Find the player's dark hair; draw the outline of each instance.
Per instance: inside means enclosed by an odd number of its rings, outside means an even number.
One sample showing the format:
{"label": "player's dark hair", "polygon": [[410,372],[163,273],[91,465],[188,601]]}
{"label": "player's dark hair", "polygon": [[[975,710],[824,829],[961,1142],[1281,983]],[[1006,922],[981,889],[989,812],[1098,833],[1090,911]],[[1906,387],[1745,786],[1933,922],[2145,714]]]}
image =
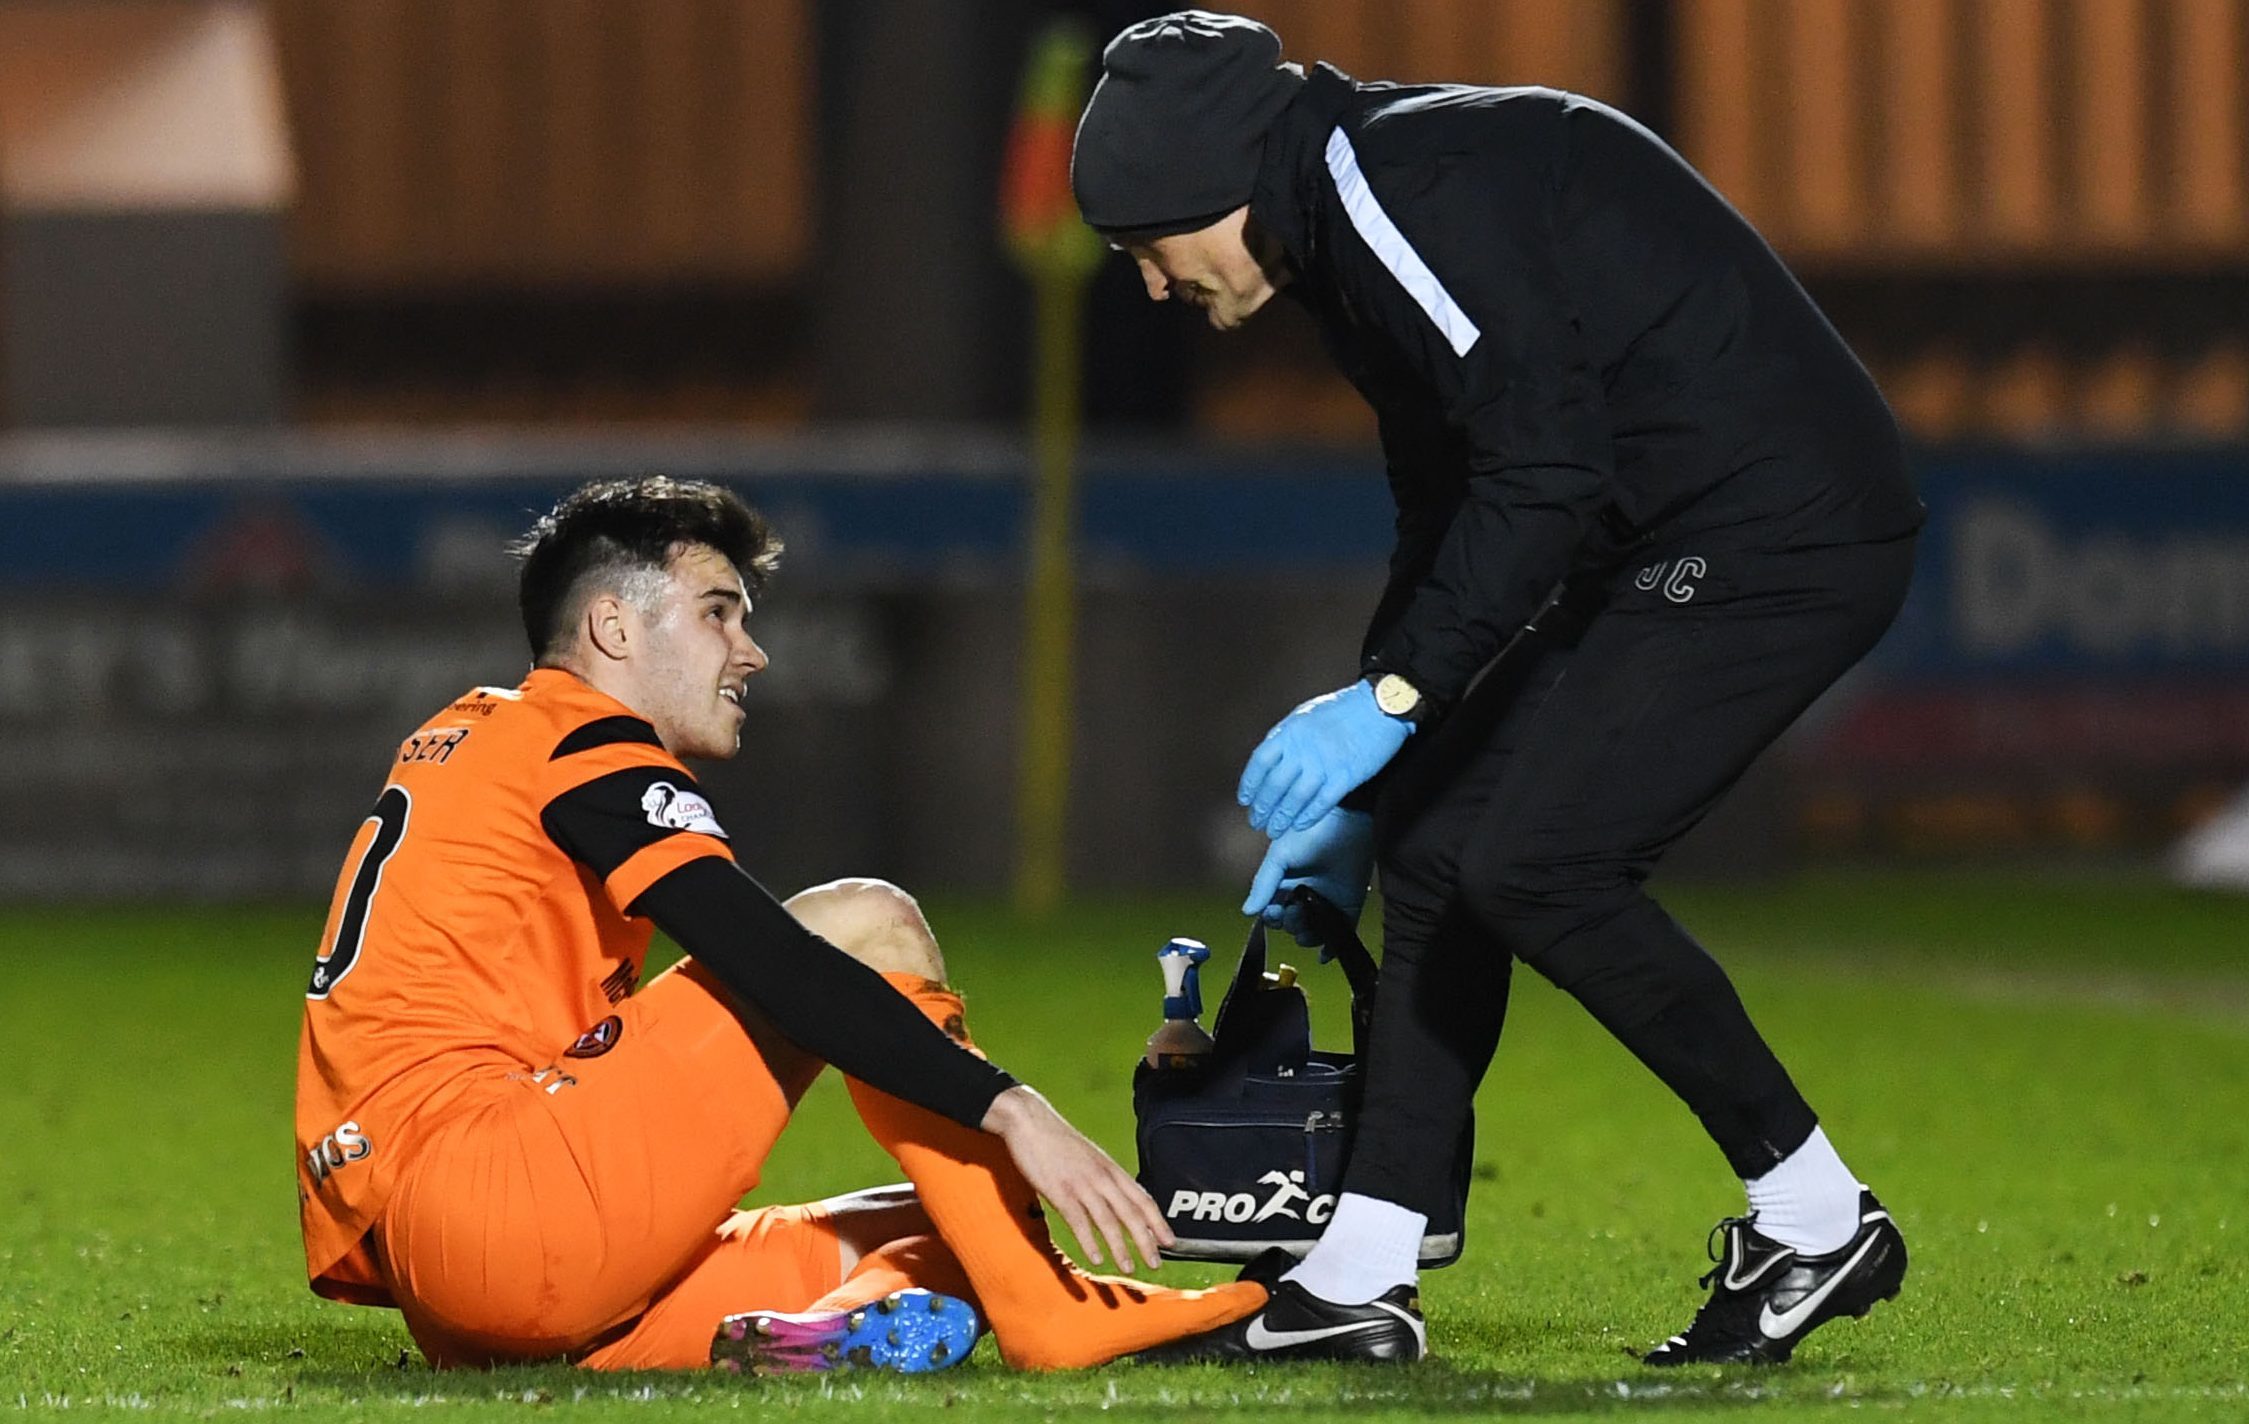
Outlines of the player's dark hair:
{"label": "player's dark hair", "polygon": [[518,605],[535,663],[556,652],[585,597],[601,585],[612,584],[638,571],[664,571],[682,546],[705,545],[729,559],[754,596],[774,571],[783,547],[767,521],[732,492],[708,482],[653,475],[588,483],[568,495],[509,548],[522,561]]}

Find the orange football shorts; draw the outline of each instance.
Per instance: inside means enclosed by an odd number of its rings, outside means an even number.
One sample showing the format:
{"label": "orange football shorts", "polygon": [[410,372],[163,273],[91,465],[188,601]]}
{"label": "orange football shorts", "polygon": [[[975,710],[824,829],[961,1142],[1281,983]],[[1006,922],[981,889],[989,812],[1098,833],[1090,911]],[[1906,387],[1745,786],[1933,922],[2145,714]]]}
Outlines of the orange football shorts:
{"label": "orange football shorts", "polygon": [[596,1368],[679,1368],[707,1364],[713,1331],[723,1316],[751,1309],[800,1310],[841,1282],[841,1247],[825,1211],[814,1204],[735,1212],[818,1064],[767,1032],[753,1035],[699,968],[684,963],[621,1004],[542,1071],[509,1074],[447,1116],[417,1147],[375,1229],[375,1255],[418,1345],[440,1367],[565,1358]]}

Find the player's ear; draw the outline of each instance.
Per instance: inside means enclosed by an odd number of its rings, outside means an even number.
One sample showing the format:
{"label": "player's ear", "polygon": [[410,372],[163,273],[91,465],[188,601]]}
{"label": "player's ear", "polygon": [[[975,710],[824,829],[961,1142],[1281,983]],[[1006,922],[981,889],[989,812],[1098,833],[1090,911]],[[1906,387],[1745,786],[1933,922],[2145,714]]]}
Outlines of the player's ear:
{"label": "player's ear", "polygon": [[629,654],[634,627],[627,601],[615,593],[599,593],[588,601],[583,617],[583,629],[590,646],[600,656],[615,661],[623,660]]}

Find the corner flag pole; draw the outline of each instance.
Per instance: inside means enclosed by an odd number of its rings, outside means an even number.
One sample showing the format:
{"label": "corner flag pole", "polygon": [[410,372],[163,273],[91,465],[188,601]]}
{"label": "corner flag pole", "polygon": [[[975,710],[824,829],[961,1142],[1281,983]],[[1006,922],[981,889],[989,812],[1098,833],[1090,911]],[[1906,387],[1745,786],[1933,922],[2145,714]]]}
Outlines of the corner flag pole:
{"label": "corner flag pole", "polygon": [[1075,573],[1076,465],[1082,425],[1082,322],[1087,286],[1103,255],[1100,241],[1078,218],[1069,185],[1069,159],[1093,49],[1083,29],[1065,20],[1049,26],[1034,40],[1025,69],[1003,174],[1003,220],[1011,252],[1033,287],[1034,303],[1030,505],[1027,526],[1027,571],[1014,885],[1016,907],[1029,914],[1051,913],[1063,900],[1075,681],[1077,609]]}

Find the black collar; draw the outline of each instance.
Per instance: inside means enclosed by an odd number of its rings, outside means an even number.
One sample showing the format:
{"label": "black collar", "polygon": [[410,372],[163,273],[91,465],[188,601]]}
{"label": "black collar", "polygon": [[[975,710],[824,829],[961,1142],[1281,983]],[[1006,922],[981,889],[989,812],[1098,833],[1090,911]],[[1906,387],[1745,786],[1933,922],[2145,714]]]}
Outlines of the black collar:
{"label": "black collar", "polygon": [[1260,228],[1279,241],[1299,275],[1307,271],[1313,256],[1314,215],[1325,193],[1319,175],[1325,172],[1325,145],[1337,119],[1357,97],[1360,88],[1347,74],[1324,62],[1316,65],[1291,103],[1275,119],[1266,140],[1258,178],[1251,201],[1251,215]]}

